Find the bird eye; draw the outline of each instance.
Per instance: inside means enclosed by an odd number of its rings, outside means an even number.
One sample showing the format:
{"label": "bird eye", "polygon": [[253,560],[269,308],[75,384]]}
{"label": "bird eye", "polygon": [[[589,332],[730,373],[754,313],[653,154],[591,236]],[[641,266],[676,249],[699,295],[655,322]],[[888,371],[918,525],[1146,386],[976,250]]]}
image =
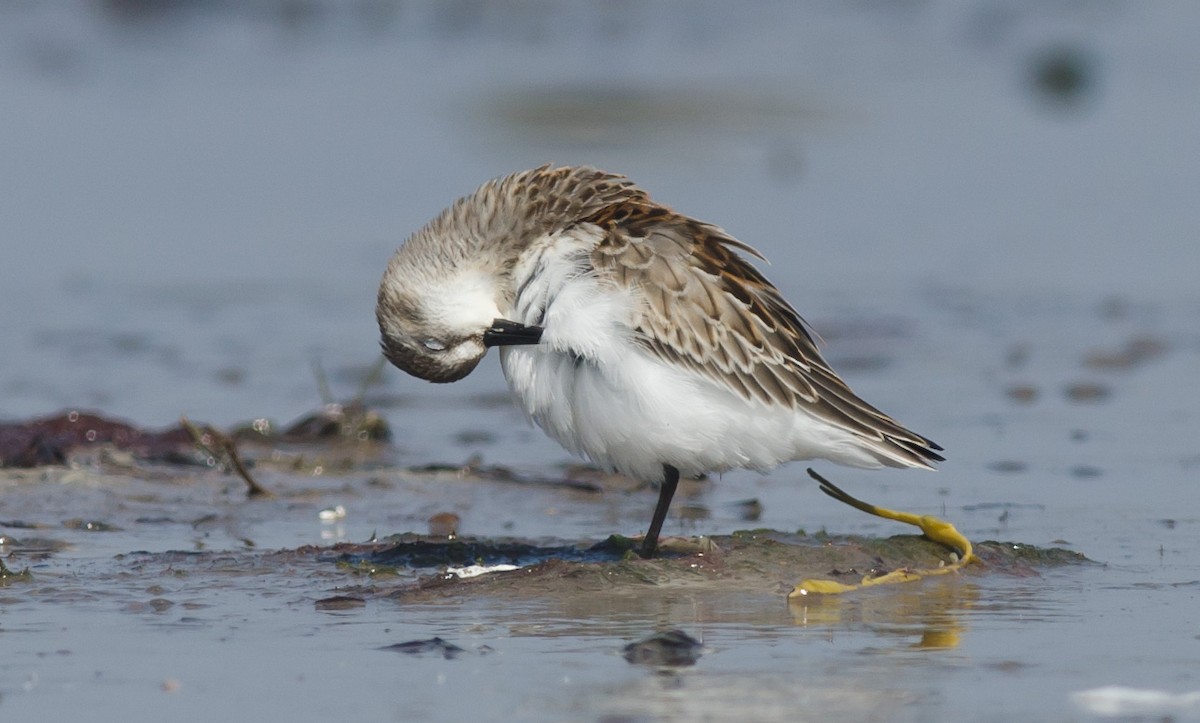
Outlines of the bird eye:
{"label": "bird eye", "polygon": [[446,350],[446,344],[438,339],[432,338],[426,338],[421,340],[421,344],[428,350],[438,352]]}

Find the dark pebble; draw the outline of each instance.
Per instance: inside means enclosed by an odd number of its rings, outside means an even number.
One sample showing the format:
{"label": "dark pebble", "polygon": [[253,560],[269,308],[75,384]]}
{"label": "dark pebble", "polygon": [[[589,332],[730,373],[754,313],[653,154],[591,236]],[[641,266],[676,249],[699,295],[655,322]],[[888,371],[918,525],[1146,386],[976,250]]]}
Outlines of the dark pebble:
{"label": "dark pebble", "polygon": [[352,596],[334,596],[318,600],[314,604],[316,610],[323,611],[336,611],[363,608],[366,604],[363,598]]}
{"label": "dark pebble", "polygon": [[681,630],[671,630],[654,634],[625,646],[622,651],[623,657],[630,663],[640,665],[677,667],[694,665],[702,653],[702,644]]}
{"label": "dark pebble", "polygon": [[381,649],[413,655],[429,653],[439,653],[446,659],[452,659],[467,651],[462,648],[438,637],[426,640],[416,640],[385,646]]}

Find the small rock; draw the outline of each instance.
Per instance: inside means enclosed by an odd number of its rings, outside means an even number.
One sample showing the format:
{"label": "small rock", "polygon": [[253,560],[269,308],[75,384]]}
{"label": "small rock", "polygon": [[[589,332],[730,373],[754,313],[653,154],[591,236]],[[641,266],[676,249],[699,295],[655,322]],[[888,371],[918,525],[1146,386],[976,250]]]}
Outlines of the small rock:
{"label": "small rock", "polygon": [[429,531],[430,535],[436,537],[452,538],[456,537],[459,525],[461,521],[460,516],[452,512],[442,512],[433,515],[428,519]]}
{"label": "small rock", "polygon": [[388,650],[413,655],[429,653],[439,653],[446,659],[452,659],[466,652],[464,649],[439,637],[426,640],[416,640],[385,646],[380,650]]}
{"label": "small rock", "polygon": [[334,596],[318,600],[314,604],[315,609],[321,611],[338,611],[364,608],[366,604],[364,598],[353,596]]}
{"label": "small rock", "polygon": [[631,664],[661,667],[681,667],[694,665],[702,654],[703,644],[682,631],[677,629],[657,633],[627,645],[622,650],[622,655]]}

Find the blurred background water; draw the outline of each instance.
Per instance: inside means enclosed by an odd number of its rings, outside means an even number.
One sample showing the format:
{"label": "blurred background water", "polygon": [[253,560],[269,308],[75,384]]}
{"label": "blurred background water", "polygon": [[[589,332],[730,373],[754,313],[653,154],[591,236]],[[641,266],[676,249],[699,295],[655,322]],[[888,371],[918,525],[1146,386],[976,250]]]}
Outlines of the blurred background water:
{"label": "blurred background water", "polygon": [[[1077,687],[1127,675],[1197,689],[1197,665],[1195,475],[1200,466],[1195,386],[1200,348],[1200,243],[1200,5],[1184,0],[1146,2],[865,0],[858,2],[485,2],[481,0],[15,0],[0,5],[0,416],[10,419],[86,407],[152,427],[172,424],[182,414],[223,425],[262,416],[288,420],[320,404],[315,362],[340,398],[352,397],[379,354],[373,308],[378,280],[394,247],[447,204],[492,177],[548,162],[589,164],[627,174],[667,205],[724,227],[771,259],[767,273],[827,340],[830,360],[862,395],[947,448],[949,461],[936,476],[887,472],[864,477],[856,492],[887,506],[950,511],[966,532],[1042,544],[1063,540],[1120,572],[1082,584],[1097,602],[1071,615],[1140,621],[1125,637],[1083,644],[1078,619],[1033,636],[1113,664],[1064,674],[1043,649],[1031,662],[1054,673],[1019,675],[990,699]],[[432,387],[389,370],[367,397],[393,423],[399,463],[458,462],[469,456],[546,471],[570,459],[509,406],[498,365],[490,361],[459,385]],[[763,526],[888,534],[893,531],[821,500],[795,465],[769,478],[731,473],[713,488],[713,507],[753,494],[764,501]],[[943,707],[917,709],[950,716],[970,709],[969,697],[939,690]],[[980,625],[975,639],[1002,646],[1015,628],[1006,617],[990,639]],[[1147,595],[1159,595],[1158,625],[1138,613]],[[488,510],[476,510],[476,532],[495,534]],[[974,680],[992,669],[966,666],[958,680]],[[1060,695],[1052,719],[1071,718]],[[1005,712],[1035,713],[1028,699]],[[735,520],[706,523],[727,533]]]}
{"label": "blurred background water", "polygon": [[[772,259],[771,276],[814,322],[844,311],[920,318],[911,301],[916,293],[1001,299],[1003,303],[1098,304],[1109,298],[1194,304],[1200,107],[1192,3],[968,2],[654,3],[210,1],[22,0],[0,7],[0,215],[4,220],[0,312],[8,341],[0,374],[0,414],[8,418],[84,404],[148,424],[168,424],[181,412],[217,422],[299,413],[314,403],[313,359],[337,373],[375,361],[373,299],[380,271],[394,247],[446,204],[490,177],[544,163],[587,163],[628,174],[669,205],[724,226]],[[494,364],[452,394],[500,387]],[[955,345],[955,338],[924,338],[926,345]]]}

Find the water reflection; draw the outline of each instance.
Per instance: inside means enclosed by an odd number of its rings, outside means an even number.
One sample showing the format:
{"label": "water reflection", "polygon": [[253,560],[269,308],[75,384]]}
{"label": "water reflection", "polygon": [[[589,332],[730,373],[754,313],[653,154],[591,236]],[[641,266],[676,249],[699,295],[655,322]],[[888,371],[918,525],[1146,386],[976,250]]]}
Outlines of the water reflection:
{"label": "water reflection", "polygon": [[966,621],[967,614],[979,601],[980,591],[977,585],[961,579],[947,579],[894,586],[878,591],[857,591],[851,595],[833,595],[800,597],[789,599],[789,608],[795,624],[808,628],[835,630],[864,628],[876,633],[883,639],[893,639],[913,648],[946,649],[958,647],[969,627]]}

